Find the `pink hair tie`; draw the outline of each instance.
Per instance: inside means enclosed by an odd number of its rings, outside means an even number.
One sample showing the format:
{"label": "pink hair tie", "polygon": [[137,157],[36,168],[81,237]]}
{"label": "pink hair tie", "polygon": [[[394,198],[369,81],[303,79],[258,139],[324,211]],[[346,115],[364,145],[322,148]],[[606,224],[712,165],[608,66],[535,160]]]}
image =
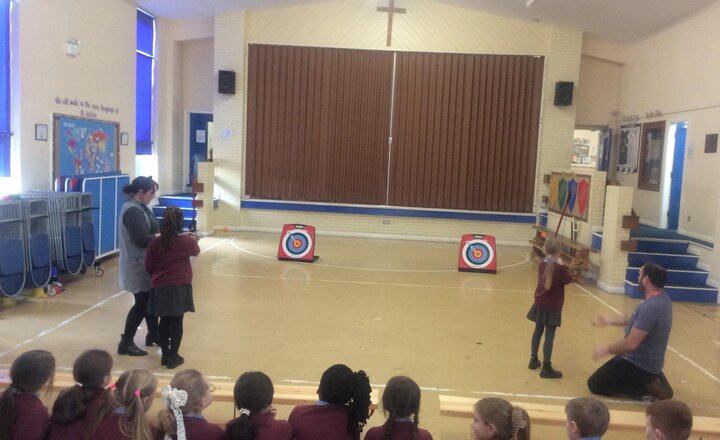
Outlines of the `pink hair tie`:
{"label": "pink hair tie", "polygon": [[134,392],[134,395],[139,397],[141,394],[141,393],[140,389],[136,389]]}
{"label": "pink hair tie", "polygon": [[114,383],[112,384],[111,384],[109,388],[113,391],[116,390],[117,387],[115,383]]}

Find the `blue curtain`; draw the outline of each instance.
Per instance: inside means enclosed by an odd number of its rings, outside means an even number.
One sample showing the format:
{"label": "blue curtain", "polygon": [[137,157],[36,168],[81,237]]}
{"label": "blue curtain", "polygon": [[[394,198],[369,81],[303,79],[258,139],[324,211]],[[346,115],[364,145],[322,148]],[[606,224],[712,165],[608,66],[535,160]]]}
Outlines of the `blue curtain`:
{"label": "blue curtain", "polygon": [[137,38],[136,83],[136,155],[152,155],[152,101],[153,79],[155,27],[154,18],[138,9],[137,14]]}
{"label": "blue curtain", "polygon": [[0,88],[3,88],[0,92],[0,177],[6,177],[10,176],[11,127],[10,108],[10,0],[0,0]]}

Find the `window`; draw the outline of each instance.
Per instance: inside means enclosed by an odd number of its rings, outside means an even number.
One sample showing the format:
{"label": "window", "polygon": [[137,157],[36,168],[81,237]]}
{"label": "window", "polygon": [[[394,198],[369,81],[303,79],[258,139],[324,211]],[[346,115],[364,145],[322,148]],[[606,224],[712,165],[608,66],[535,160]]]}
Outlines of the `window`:
{"label": "window", "polygon": [[0,106],[0,177],[9,177],[11,173],[11,116],[10,99],[11,95],[10,86],[10,16],[11,0],[0,0]]}
{"label": "window", "polygon": [[154,82],[155,46],[155,18],[138,8],[137,13],[136,81],[136,155],[152,155],[152,122],[153,118],[152,105],[152,98]]}

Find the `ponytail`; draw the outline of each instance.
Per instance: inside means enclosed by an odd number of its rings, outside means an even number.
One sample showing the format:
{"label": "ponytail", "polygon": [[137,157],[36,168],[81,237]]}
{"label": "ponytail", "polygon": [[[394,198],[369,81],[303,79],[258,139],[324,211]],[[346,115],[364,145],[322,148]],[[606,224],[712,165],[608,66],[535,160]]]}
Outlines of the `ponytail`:
{"label": "ponytail", "polygon": [[126,411],[122,416],[119,423],[120,432],[124,435],[135,440],[152,440],[153,438],[146,415],[146,402],[151,400],[157,386],[157,379],[152,372],[145,370],[129,370],[122,374],[116,383],[115,396],[116,400],[121,406],[125,407]]}
{"label": "ponytail", "polygon": [[530,421],[528,413],[522,408],[518,406],[514,406],[511,413],[512,423],[512,434],[511,436],[512,440],[529,440],[530,436]]}
{"label": "ponytail", "polygon": [[234,388],[234,400],[236,408],[240,413],[228,435],[231,440],[252,440],[256,439],[258,434],[257,429],[251,419],[251,415],[256,415],[260,414],[271,405],[274,393],[274,388],[271,379],[265,374],[261,372],[246,372],[239,377]]}
{"label": "ponytail", "polygon": [[12,431],[15,418],[14,397],[15,389],[12,384],[0,395],[0,440],[12,440]]}
{"label": "ponytail", "polygon": [[359,434],[363,429],[369,417],[369,411],[371,403],[370,397],[371,393],[369,378],[364,371],[360,370],[354,374],[355,385],[352,397],[348,406],[348,432],[352,434]]}
{"label": "ponytail", "polygon": [[417,436],[419,420],[418,416],[420,407],[421,393],[420,389],[416,382],[409,377],[405,376],[394,376],[388,382],[383,393],[382,400],[383,411],[389,413],[387,422],[385,423],[384,440],[390,440],[392,437],[392,431],[395,421],[399,418],[406,418],[413,414],[413,440],[417,440]]}
{"label": "ponytail", "polygon": [[543,276],[544,280],[544,286],[545,290],[549,290],[551,288],[553,280],[553,267],[561,251],[561,244],[559,240],[552,236],[547,236],[544,243],[545,265]]}

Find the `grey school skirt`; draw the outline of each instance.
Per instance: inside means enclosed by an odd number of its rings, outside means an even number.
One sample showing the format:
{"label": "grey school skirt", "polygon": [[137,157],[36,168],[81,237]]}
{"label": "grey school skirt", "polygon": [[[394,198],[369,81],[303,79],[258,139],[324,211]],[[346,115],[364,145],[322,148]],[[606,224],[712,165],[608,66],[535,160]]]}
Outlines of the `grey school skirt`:
{"label": "grey school skirt", "polygon": [[193,298],[192,285],[188,284],[168,286],[152,289],[149,299],[147,311],[150,316],[180,316],[187,312],[195,312]]}
{"label": "grey school skirt", "polygon": [[560,327],[561,323],[561,311],[550,311],[539,308],[534,304],[533,304],[526,316],[528,320],[535,322],[536,324]]}

